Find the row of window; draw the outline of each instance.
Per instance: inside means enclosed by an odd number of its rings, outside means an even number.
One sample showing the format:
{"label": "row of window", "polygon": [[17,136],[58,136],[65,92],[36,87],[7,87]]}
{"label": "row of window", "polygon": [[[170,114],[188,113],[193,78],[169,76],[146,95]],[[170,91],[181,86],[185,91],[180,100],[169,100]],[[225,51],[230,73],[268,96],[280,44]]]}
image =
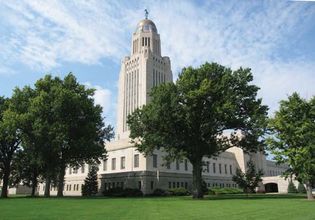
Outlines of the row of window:
{"label": "row of window", "polygon": [[[133,40],[132,46],[133,48],[132,47],[133,54],[134,54],[140,51],[141,47],[147,47],[151,48],[151,38],[149,37],[142,37],[141,40],[141,45],[139,48],[139,39],[137,39]],[[159,54],[160,52],[159,44],[159,40],[155,39],[154,38],[153,51],[154,51]]]}
{"label": "row of window", "polygon": [[[138,168],[139,166],[139,154],[135,154],[134,157],[134,165],[133,163],[134,168]],[[121,156],[123,157],[120,157],[120,169],[125,169],[125,163],[126,159],[125,156]],[[111,170],[116,170],[116,158],[112,158],[111,161]],[[104,160],[103,163],[103,171],[107,171],[107,160]]]}
{"label": "row of window", "polygon": [[[78,191],[82,190],[79,188],[82,187],[83,184],[66,184],[64,187],[64,191]],[[57,191],[57,187],[52,185],[50,187],[50,191]],[[45,185],[43,185],[42,188],[43,191],[45,191]],[[39,192],[41,188],[39,187],[41,186],[38,186],[38,190]]]}
{"label": "row of window", "polygon": [[[224,174],[228,174],[233,175],[233,167],[232,165],[224,164],[218,163],[220,164],[212,163],[212,172],[215,174],[218,170],[218,174],[222,174],[224,170]],[[139,165],[139,154],[135,154],[133,160],[133,167],[138,169]],[[127,157],[124,156],[120,157],[120,169],[122,170],[126,168],[126,158]],[[157,168],[158,166],[158,156],[155,154],[153,154],[152,159],[152,164],[153,168]],[[117,159],[115,158],[111,158],[111,170],[116,170],[117,168]],[[205,168],[203,172],[210,173],[210,163],[208,160],[205,164]],[[103,166],[103,171],[107,171],[108,169],[108,161],[104,160],[102,164]],[[181,166],[182,163],[178,160],[175,161],[175,166],[176,170],[180,170]],[[69,170],[69,174],[77,174],[79,169],[77,168],[70,168]],[[183,162],[185,172],[186,171],[188,171],[188,161],[186,158]],[[85,166],[84,164],[81,168],[81,173],[85,173]],[[167,169],[171,169],[171,163],[167,163],[166,166]],[[90,167],[89,165],[89,169],[90,171]]]}
{"label": "row of window", "polygon": [[[81,184],[73,184],[73,191],[81,191],[79,189],[80,185],[82,188],[83,184],[79,185]],[[65,187],[65,191],[71,191],[72,189],[72,184],[66,184]]]}

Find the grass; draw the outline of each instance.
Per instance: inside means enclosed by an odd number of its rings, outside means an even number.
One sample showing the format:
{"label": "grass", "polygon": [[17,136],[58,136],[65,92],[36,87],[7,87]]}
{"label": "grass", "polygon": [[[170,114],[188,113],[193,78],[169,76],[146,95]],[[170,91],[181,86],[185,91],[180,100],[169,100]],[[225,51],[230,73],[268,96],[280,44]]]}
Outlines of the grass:
{"label": "grass", "polygon": [[178,219],[182,220],[189,219],[209,219],[213,220],[218,219],[240,220],[253,219],[285,219],[287,220],[292,219],[315,220],[315,202],[307,201],[304,195],[252,195],[248,197],[244,195],[221,195],[219,196],[209,196],[202,200],[193,200],[189,197],[178,197],[156,198],[149,197],[143,198],[90,198],[92,199],[69,197],[60,199],[58,198],[39,198],[15,197],[7,199],[0,199],[0,220],[29,219],[33,220],[40,219],[80,220],[89,219],[126,219],[130,220],[135,219]]}

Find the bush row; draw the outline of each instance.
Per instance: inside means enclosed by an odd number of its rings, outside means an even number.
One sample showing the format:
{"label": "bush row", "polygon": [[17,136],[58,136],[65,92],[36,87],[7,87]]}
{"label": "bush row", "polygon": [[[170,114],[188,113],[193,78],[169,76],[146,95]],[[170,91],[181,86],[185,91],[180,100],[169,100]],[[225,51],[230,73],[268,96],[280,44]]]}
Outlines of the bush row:
{"label": "bush row", "polygon": [[242,190],[238,188],[224,188],[212,187],[214,188],[210,188],[209,191],[209,195],[213,195],[226,194],[238,194],[243,193],[243,190]]}
{"label": "bush row", "polygon": [[[126,189],[120,188],[113,188],[102,191],[104,196],[119,197],[139,197],[143,196],[143,194],[141,190],[137,189],[125,188]],[[155,189],[151,196],[184,196],[191,195],[190,191],[184,188],[174,188],[172,189],[167,190],[159,189]],[[240,189],[236,188],[221,188],[215,187],[208,190],[208,194],[212,195],[227,194],[239,194],[244,192]]]}
{"label": "bush row", "polygon": [[142,191],[138,189],[126,188],[125,189],[121,188],[111,188],[103,191],[103,195],[105,196],[120,197],[139,197],[143,196],[143,195]]}

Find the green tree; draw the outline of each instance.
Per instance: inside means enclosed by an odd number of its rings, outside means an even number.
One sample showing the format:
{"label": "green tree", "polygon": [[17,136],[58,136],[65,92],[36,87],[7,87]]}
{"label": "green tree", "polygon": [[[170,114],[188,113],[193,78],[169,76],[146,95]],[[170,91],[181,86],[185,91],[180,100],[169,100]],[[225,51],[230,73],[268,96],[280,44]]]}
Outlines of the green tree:
{"label": "green tree", "polygon": [[289,181],[288,189],[288,193],[297,193],[298,192],[297,189],[292,180]]}
{"label": "green tree", "polygon": [[30,113],[34,119],[36,138],[41,143],[43,159],[45,161],[48,173],[46,176],[46,189],[49,190],[50,179],[57,173],[58,191],[57,196],[63,196],[65,170],[67,166],[76,167],[84,163],[99,163],[99,159],[105,157],[106,153],[104,144],[105,140],[109,140],[113,137],[112,126],[105,126],[101,115],[102,109],[100,105],[95,105],[93,97],[94,89],[88,89],[83,85],[79,84],[74,76],[70,72],[63,80],[58,77],[53,78],[49,75],[37,81],[35,85],[36,96],[31,103]]}
{"label": "green tree", "polygon": [[[267,112],[268,107],[261,104],[261,99],[256,98],[257,92],[259,88],[254,85],[250,84],[253,79],[250,69],[245,69],[241,68],[235,71],[215,63],[206,63],[199,68],[184,68],[175,84],[171,82],[159,86],[153,89],[151,93],[151,102],[128,117],[128,123],[130,130],[130,136],[138,150],[148,155],[152,153],[154,149],[162,149],[168,153],[167,159],[174,159],[182,156],[187,158],[191,163],[193,167],[193,198],[202,198],[202,175],[203,157],[212,157],[217,155],[233,145],[241,147],[246,151],[255,151],[263,149],[263,139],[260,138],[265,132]],[[223,135],[226,131],[230,132],[230,136]]]}
{"label": "green tree", "polygon": [[236,173],[232,178],[233,181],[241,188],[242,188],[245,193],[255,193],[255,189],[262,180],[263,172],[261,169],[257,170],[257,172],[254,164],[252,160],[248,160],[247,165],[245,173],[243,173],[241,169],[237,169],[236,172]]}
{"label": "green tree", "polygon": [[98,170],[96,166],[91,166],[91,168],[88,174],[88,175],[84,181],[84,185],[82,187],[82,196],[92,196],[97,194],[98,190],[97,173]]}
{"label": "green tree", "polygon": [[4,180],[1,193],[1,197],[5,198],[8,196],[7,194],[12,165],[12,161],[16,153],[20,147],[21,139],[21,133],[19,127],[19,125],[22,120],[21,115],[14,111],[10,107],[10,99],[5,99],[0,96],[0,165],[1,175],[0,179]]}
{"label": "green tree", "polygon": [[276,161],[279,163],[285,163],[289,164],[290,168],[286,173],[286,175],[293,175],[301,182],[306,185],[307,194],[307,198],[311,200],[314,199],[312,192],[312,184],[314,184],[315,178],[315,97],[314,97],[308,101],[300,97],[297,93],[293,93],[287,100],[282,100],[280,103],[280,108],[270,120],[269,126],[272,134],[268,140],[268,145],[271,151],[275,156]]}
{"label": "green tree", "polygon": [[41,175],[45,172],[44,171],[41,166],[37,159],[38,159],[36,155],[33,155],[34,151],[29,151],[29,149],[23,149],[18,152],[15,157],[12,163],[13,169],[12,168],[13,173],[12,173],[10,178],[12,186],[13,185],[22,184],[32,188],[31,195],[33,197],[35,196],[37,187],[40,180]]}
{"label": "green tree", "polygon": [[20,124],[21,138],[22,142],[21,145],[23,146],[18,152],[13,162],[14,168],[14,175],[12,175],[13,180],[12,180],[14,184],[18,184],[21,182],[26,185],[32,188],[31,196],[35,196],[36,188],[37,188],[40,176],[44,173],[43,166],[43,162],[40,156],[42,143],[39,142],[40,139],[37,139],[36,134],[34,128],[35,124],[33,123],[35,120],[30,111],[31,100],[36,96],[35,90],[27,86],[22,89],[16,88],[13,93],[11,100],[11,108],[20,114],[23,114],[23,120]]}

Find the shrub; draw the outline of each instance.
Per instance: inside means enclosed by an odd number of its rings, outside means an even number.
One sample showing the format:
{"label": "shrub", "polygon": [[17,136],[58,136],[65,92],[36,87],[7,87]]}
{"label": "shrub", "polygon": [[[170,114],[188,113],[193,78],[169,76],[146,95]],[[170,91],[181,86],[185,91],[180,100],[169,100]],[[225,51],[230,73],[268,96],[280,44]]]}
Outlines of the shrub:
{"label": "shrub", "polygon": [[143,195],[142,191],[138,189],[126,188],[125,189],[118,187],[114,188],[112,188],[104,190],[103,193],[104,196],[119,197],[139,197],[143,196]]}
{"label": "shrub", "polygon": [[300,193],[306,193],[306,190],[303,184],[299,182],[297,191]]}
{"label": "shrub", "polygon": [[190,193],[187,189],[180,187],[182,188],[174,188],[169,190],[170,194],[170,195],[177,196],[183,196],[190,195]]}
{"label": "shrub", "polygon": [[104,196],[122,197],[126,196],[125,195],[124,189],[119,187],[115,188],[112,188],[104,190],[103,193]]}
{"label": "shrub", "polygon": [[297,189],[292,181],[289,181],[288,189],[288,193],[297,193],[298,192]]}
{"label": "shrub", "polygon": [[167,196],[171,194],[169,192],[162,189],[157,188],[157,190],[156,188],[152,194],[152,196]]}
{"label": "shrub", "polygon": [[207,183],[204,181],[202,181],[202,186],[201,184],[202,188],[202,191],[204,195],[207,195],[209,190],[207,186]]}
{"label": "shrub", "polygon": [[142,197],[143,195],[142,191],[140,189],[132,188],[125,188],[124,190],[126,198],[127,197]]}
{"label": "shrub", "polygon": [[243,190],[242,190],[238,188],[221,188],[215,187],[210,189],[209,188],[209,193],[210,195],[229,194],[238,194],[243,193]]}

